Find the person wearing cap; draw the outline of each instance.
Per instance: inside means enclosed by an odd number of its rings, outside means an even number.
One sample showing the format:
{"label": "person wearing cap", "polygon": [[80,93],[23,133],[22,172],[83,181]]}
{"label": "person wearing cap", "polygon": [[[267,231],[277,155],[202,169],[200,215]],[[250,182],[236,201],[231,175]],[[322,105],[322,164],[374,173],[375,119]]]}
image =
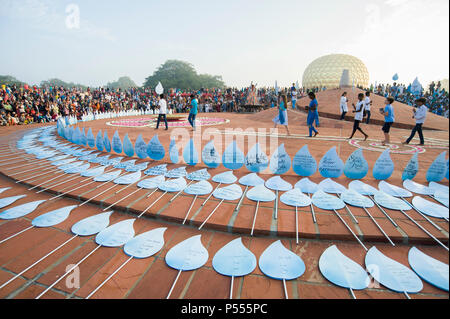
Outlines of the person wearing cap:
{"label": "person wearing cap", "polygon": [[416,133],[416,131],[419,135],[420,140],[420,144],[419,145],[423,146],[424,144],[424,139],[422,130],[422,126],[425,121],[427,115],[428,109],[426,105],[425,106],[426,100],[425,98],[420,98],[415,101],[417,105],[417,109],[413,109],[413,117],[411,118],[415,119],[416,123],[415,127],[413,128],[410,137],[402,144],[409,144],[414,137]]}

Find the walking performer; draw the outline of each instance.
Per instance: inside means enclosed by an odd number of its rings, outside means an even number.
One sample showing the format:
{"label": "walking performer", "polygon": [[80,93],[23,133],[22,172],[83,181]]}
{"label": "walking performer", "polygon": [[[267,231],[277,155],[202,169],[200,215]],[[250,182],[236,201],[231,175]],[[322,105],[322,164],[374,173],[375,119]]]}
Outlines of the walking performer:
{"label": "walking performer", "polygon": [[288,135],[290,135],[290,132],[288,126],[287,104],[287,99],[286,95],[283,94],[281,97],[281,101],[278,108],[279,110],[279,114],[273,119],[274,125],[274,129],[279,125],[284,125],[286,128]]}
{"label": "walking performer", "polygon": [[417,109],[413,109],[413,117],[411,118],[415,119],[416,123],[415,127],[413,128],[410,137],[402,144],[409,144],[414,137],[416,133],[417,132],[418,132],[420,140],[420,144],[419,145],[423,146],[424,144],[424,138],[422,130],[422,126],[425,122],[428,110],[427,106],[425,105],[426,101],[426,99],[424,98],[420,98],[415,101],[417,106]]}
{"label": "walking performer", "polygon": [[349,139],[352,139],[354,135],[357,130],[361,132],[365,137],[364,141],[367,140],[368,136],[359,126],[360,123],[363,119],[363,115],[365,107],[364,95],[365,94],[362,93],[358,94],[358,100],[359,100],[356,105],[356,107],[354,103],[352,105],[354,109],[352,112],[355,113],[354,120],[354,124],[352,133]]}

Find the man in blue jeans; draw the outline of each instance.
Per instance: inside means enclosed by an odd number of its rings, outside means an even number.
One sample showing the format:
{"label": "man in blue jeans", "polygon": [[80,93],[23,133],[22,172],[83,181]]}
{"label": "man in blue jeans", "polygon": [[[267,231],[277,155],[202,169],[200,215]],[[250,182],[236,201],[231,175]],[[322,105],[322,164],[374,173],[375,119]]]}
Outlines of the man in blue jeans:
{"label": "man in blue jeans", "polygon": [[189,115],[188,120],[190,124],[193,128],[193,131],[195,131],[195,122],[196,116],[198,113],[198,101],[195,95],[193,94],[192,93],[190,97],[191,99],[191,106]]}

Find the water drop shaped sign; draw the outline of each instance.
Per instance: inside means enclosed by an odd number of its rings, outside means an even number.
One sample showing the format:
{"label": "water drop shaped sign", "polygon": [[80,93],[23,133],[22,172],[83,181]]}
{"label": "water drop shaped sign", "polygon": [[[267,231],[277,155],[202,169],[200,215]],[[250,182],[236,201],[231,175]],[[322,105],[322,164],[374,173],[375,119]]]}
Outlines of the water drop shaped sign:
{"label": "water drop shaped sign", "polygon": [[123,150],[125,154],[129,157],[132,157],[134,154],[134,149],[133,145],[130,140],[128,136],[128,134],[126,134],[124,138],[123,145]]}
{"label": "water drop shaped sign", "polygon": [[223,200],[227,200],[231,201],[239,199],[241,197],[243,193],[241,187],[235,184],[234,184],[221,188],[216,189],[213,193],[213,196],[219,199]]}
{"label": "water drop shaped sign", "polygon": [[366,289],[370,283],[370,278],[364,268],[354,261],[346,256],[334,245],[325,250],[322,254],[319,260],[319,267],[320,271],[325,278],[336,285],[345,288],[359,290]]}
{"label": "water drop shaped sign", "polygon": [[161,228],[157,228],[144,233],[137,236],[132,239],[125,244],[124,248],[124,252],[129,256],[140,259],[147,258],[153,255],[162,249],[164,245],[164,234],[167,229],[165,226]]}
{"label": "water drop shaped sign", "polygon": [[237,177],[233,174],[233,171],[228,171],[215,175],[212,179],[212,181],[222,184],[232,184],[236,182],[237,181]]}
{"label": "water drop shaped sign", "polygon": [[445,151],[439,155],[430,166],[427,172],[426,177],[427,181],[430,182],[438,182],[443,180],[448,173],[448,169],[447,162],[445,158],[447,152]]}
{"label": "water drop shaped sign", "polygon": [[99,131],[96,138],[96,145],[97,149],[101,152],[104,150],[104,146],[103,142],[102,133],[100,129]]}
{"label": "water drop shaped sign", "polygon": [[374,203],[369,198],[365,197],[356,191],[352,190],[347,190],[342,193],[341,198],[345,203],[353,206],[358,207],[370,208],[374,206]]}
{"label": "water drop shaped sign", "polygon": [[162,86],[161,82],[158,82],[157,86],[155,88],[155,92],[159,95],[163,94],[164,90],[163,86]]}
{"label": "water drop shaped sign", "polygon": [[157,176],[158,175],[164,175],[167,171],[167,164],[163,164],[150,168],[144,172],[144,174],[149,175]]}
{"label": "water drop shaped sign", "polygon": [[211,168],[216,168],[220,165],[221,157],[219,153],[217,151],[214,146],[214,140],[211,140],[204,148],[202,152],[202,160],[204,164]]}
{"label": "water drop shaped sign", "polygon": [[135,147],[136,154],[140,159],[144,159],[148,157],[147,150],[147,145],[143,139],[141,134],[140,133],[137,139],[136,138]]}
{"label": "water drop shaped sign", "polygon": [[400,199],[392,196],[383,192],[377,192],[374,197],[375,201],[382,206],[389,209],[394,210],[401,210],[405,211],[406,210],[410,210],[411,208],[410,206]]}
{"label": "water drop shaped sign", "polygon": [[239,179],[239,182],[241,185],[253,187],[260,185],[264,185],[265,181],[255,173],[251,173],[244,176]]}
{"label": "water drop shaped sign", "polygon": [[349,189],[354,190],[361,194],[361,195],[365,195],[370,196],[374,195],[379,191],[374,187],[372,186],[362,182],[358,180],[356,180],[349,183]]}
{"label": "water drop shaped sign", "polygon": [[85,128],[83,128],[82,131],[81,140],[80,144],[83,146],[86,146],[87,142],[87,137],[85,132]]}
{"label": "water drop shaped sign", "polygon": [[212,263],[214,270],[221,274],[225,276],[235,277],[244,276],[250,274],[256,268],[257,262],[255,255],[243,245],[242,238],[238,238],[233,240],[224,246],[217,252],[213,258]]}
{"label": "water drop shaped sign", "polygon": [[346,191],[346,189],[345,187],[329,178],[326,179],[319,183],[318,187],[324,191],[324,192],[329,193],[336,194],[340,194]]}
{"label": "water drop shaped sign", "polygon": [[394,170],[394,164],[390,156],[389,149],[386,149],[380,156],[377,160],[373,168],[373,177],[378,180],[385,180],[389,178],[392,174]]}
{"label": "water drop shaped sign", "polygon": [[137,185],[137,187],[141,188],[150,189],[155,189],[159,187],[159,185],[160,185],[165,182],[165,180],[164,176],[160,175],[158,176],[157,176],[140,181]]}
{"label": "water drop shaped sign", "polygon": [[178,164],[179,160],[179,152],[174,139],[171,139],[169,149],[169,155],[170,159],[173,164]]}
{"label": "water drop shaped sign", "polygon": [[310,198],[301,192],[301,190],[297,188],[295,188],[291,190],[286,192],[280,196],[280,199],[284,204],[295,207],[305,207],[311,205],[312,202]]}
{"label": "water drop shaped sign", "polygon": [[412,203],[419,211],[427,215],[437,218],[444,218],[448,219],[449,217],[449,210],[448,208],[430,201],[426,200],[419,196],[417,196],[413,198]]}
{"label": "water drop shaped sign", "polygon": [[287,153],[284,144],[281,144],[277,149],[272,156],[270,160],[270,165],[269,167],[272,173],[280,175],[285,173],[288,172],[291,166],[291,159]]}
{"label": "water drop shaped sign", "polygon": [[339,157],[336,151],[336,147],[332,147],[322,158],[319,163],[319,172],[323,177],[328,178],[337,178],[341,176],[343,172],[344,168],[344,163]]}
{"label": "water drop shaped sign", "polygon": [[417,174],[419,169],[418,156],[418,152],[416,152],[412,157],[406,166],[402,174],[402,180],[412,180]]}
{"label": "water drop shaped sign", "polygon": [[133,238],[135,234],[133,224],[136,219],[129,219],[117,223],[113,225],[108,227],[100,232],[96,237],[95,240],[97,244],[106,247],[115,247],[122,246]]}
{"label": "water drop shaped sign", "polygon": [[420,184],[417,183],[411,180],[407,179],[408,180],[404,180],[403,183],[404,188],[412,192],[423,195],[427,195],[429,196],[434,194],[434,190],[431,188],[427,186]]}
{"label": "water drop shaped sign", "polygon": [[13,219],[19,218],[27,215],[34,211],[39,205],[46,201],[47,200],[40,200],[38,201],[30,202],[28,203],[13,207],[6,210],[0,213],[0,219],[8,220]]}
{"label": "water drop shaped sign", "polygon": [[341,209],[345,207],[345,203],[340,199],[335,196],[331,195],[328,194],[319,189],[312,197],[312,203],[317,207],[326,210],[337,210]]}
{"label": "water drop shaped sign", "polygon": [[120,138],[117,130],[116,130],[113,136],[112,141],[112,148],[116,153],[121,154],[122,152],[122,142]]}
{"label": "water drop shaped sign", "polygon": [[350,155],[345,164],[344,169],[344,175],[350,179],[363,179],[367,175],[369,168],[368,163],[365,159],[363,155],[363,150],[360,148],[355,151]]}
{"label": "water drop shaped sign", "polygon": [[116,171],[110,172],[94,177],[94,181],[99,182],[107,182],[111,181],[115,179],[120,175],[121,171],[122,170],[118,170]]}
{"label": "water drop shaped sign", "polygon": [[199,182],[191,185],[187,187],[184,191],[187,194],[197,196],[201,196],[209,194],[213,191],[213,187],[212,186],[208,181],[204,180],[203,180]]}
{"label": "water drop shaped sign", "polygon": [[157,134],[151,140],[148,145],[147,148],[147,153],[150,158],[158,161],[163,159],[165,155],[165,151],[163,146],[160,142]]}
{"label": "water drop shaped sign", "polygon": [[292,164],[294,172],[298,175],[308,177],[312,175],[316,172],[317,168],[317,163],[310,153],[306,144],[305,146],[300,149],[294,157],[293,160]]}
{"label": "water drop shaped sign", "polygon": [[425,281],[438,288],[448,292],[449,290],[449,265],[442,262],[425,254],[414,246],[409,251],[408,256],[408,260],[411,267],[417,275]]}
{"label": "water drop shaped sign", "polygon": [[104,229],[108,226],[110,217],[113,212],[107,212],[88,217],[74,224],[71,228],[72,233],[81,236],[90,236],[98,233]]}
{"label": "water drop shaped sign", "polygon": [[260,146],[257,142],[250,150],[245,158],[245,165],[246,167],[249,171],[257,173],[262,171],[268,167],[269,161],[267,155],[262,151]]}
{"label": "water drop shaped sign", "polygon": [[183,177],[179,177],[179,178],[171,180],[167,180],[167,181],[158,186],[159,189],[166,192],[177,192],[181,191],[186,188],[187,184],[185,179]]}
{"label": "water drop shaped sign", "polygon": [[201,235],[196,235],[185,240],[170,249],[167,253],[165,259],[166,262],[169,267],[179,270],[186,271],[194,270],[203,266],[207,261],[209,256],[208,252],[201,242]]}
{"label": "water drop shaped sign", "polygon": [[104,133],[103,144],[106,151],[107,152],[111,152],[111,145],[110,141],[108,137],[108,136],[106,129]]}
{"label": "water drop shaped sign", "polygon": [[32,220],[32,225],[36,227],[49,227],[54,226],[62,222],[67,219],[72,210],[76,208],[77,206],[75,205],[73,206],[69,206],[60,208],[50,212],[44,214],[39,216]]}
{"label": "water drop shaped sign", "polygon": [[391,290],[404,293],[418,293],[423,289],[423,285],[420,279],[411,269],[388,257],[381,253],[376,247],[372,247],[367,253],[365,259],[366,268],[375,280]]}
{"label": "water drop shaped sign", "polygon": [[121,185],[125,185],[132,184],[138,182],[141,178],[141,173],[142,172],[138,171],[136,172],[122,176],[121,176],[114,180],[114,183]]}
{"label": "water drop shaped sign", "polygon": [[196,151],[193,139],[190,139],[183,151],[183,158],[186,164],[187,164],[191,166],[195,166],[199,161],[199,159],[197,151]]}
{"label": "water drop shaped sign", "polygon": [[184,177],[187,175],[186,168],[186,167],[182,166],[184,167],[179,167],[166,172],[165,175],[165,177],[170,178],[175,178]]}
{"label": "water drop shaped sign", "polygon": [[27,196],[28,195],[19,195],[17,196],[13,196],[5,198],[1,198],[0,201],[0,209],[1,209],[12,204],[18,200]]}
{"label": "water drop shaped sign", "polygon": [[210,180],[211,176],[208,172],[207,169],[202,169],[188,174],[187,177],[187,179],[194,181]]}
{"label": "water drop shaped sign", "polygon": [[236,170],[240,168],[244,165],[244,161],[245,161],[243,152],[239,149],[235,140],[225,149],[225,150],[222,156],[222,162],[224,166],[225,167],[232,170]]}
{"label": "water drop shaped sign", "polygon": [[256,186],[246,193],[246,197],[250,199],[251,200],[258,202],[269,202],[273,201],[277,198],[276,197],[275,193],[266,188],[264,185],[260,185]]}
{"label": "water drop shaped sign", "polygon": [[314,194],[319,188],[317,184],[309,180],[309,178],[305,177],[295,184],[295,188],[296,188],[300,189],[303,193]]}
{"label": "water drop shaped sign", "polygon": [[378,186],[380,190],[392,196],[399,197],[411,197],[413,196],[411,192],[403,188],[391,184],[384,181],[380,181]]}

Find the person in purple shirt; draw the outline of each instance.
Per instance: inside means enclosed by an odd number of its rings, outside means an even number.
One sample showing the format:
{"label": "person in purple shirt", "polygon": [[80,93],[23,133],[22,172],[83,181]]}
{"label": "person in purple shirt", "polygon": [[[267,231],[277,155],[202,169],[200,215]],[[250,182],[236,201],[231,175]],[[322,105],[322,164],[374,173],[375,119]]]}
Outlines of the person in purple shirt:
{"label": "person in purple shirt", "polygon": [[380,107],[380,112],[385,118],[385,122],[382,128],[382,130],[384,133],[385,139],[382,143],[385,147],[385,145],[390,143],[390,129],[394,122],[395,121],[394,110],[392,105],[394,101],[393,97],[390,96],[386,98],[385,103],[386,105],[384,109]]}

